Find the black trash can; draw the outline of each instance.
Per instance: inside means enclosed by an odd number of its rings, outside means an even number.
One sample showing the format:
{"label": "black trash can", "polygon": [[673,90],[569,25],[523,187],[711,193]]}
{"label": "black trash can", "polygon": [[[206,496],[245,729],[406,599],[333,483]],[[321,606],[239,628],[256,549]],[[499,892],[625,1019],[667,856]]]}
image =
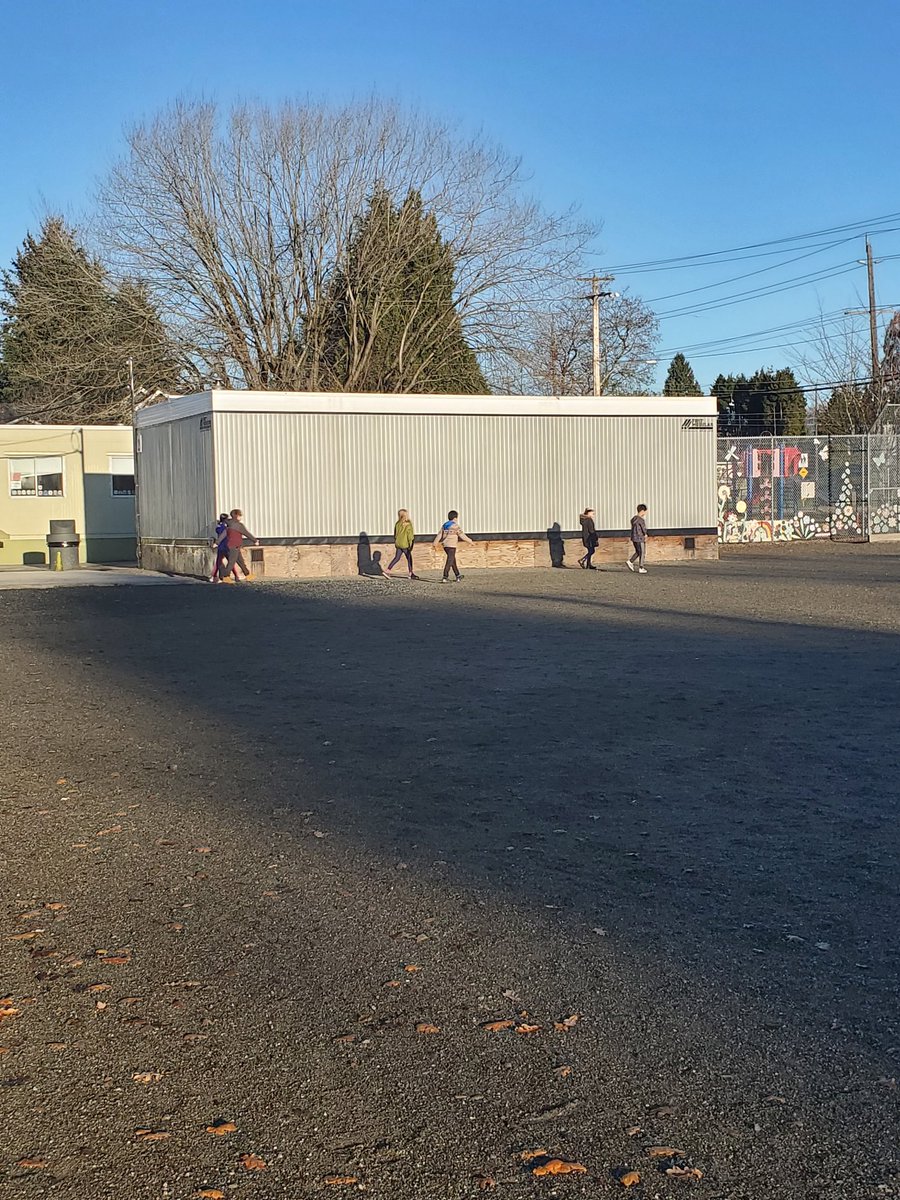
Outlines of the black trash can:
{"label": "black trash can", "polygon": [[50,532],[46,538],[48,549],[48,564],[51,570],[70,570],[79,568],[79,554],[80,536],[76,533],[74,520],[62,519],[50,519]]}

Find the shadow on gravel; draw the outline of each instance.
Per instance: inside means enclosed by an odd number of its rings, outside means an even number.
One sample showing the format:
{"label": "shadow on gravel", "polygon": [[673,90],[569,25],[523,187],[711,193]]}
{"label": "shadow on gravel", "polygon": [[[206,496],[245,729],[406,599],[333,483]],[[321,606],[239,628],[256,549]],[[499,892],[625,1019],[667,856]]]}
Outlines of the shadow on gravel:
{"label": "shadow on gravel", "polygon": [[147,755],[191,753],[183,730],[199,721],[204,736],[226,754],[247,746],[258,762],[260,814],[277,802],[300,811],[324,800],[331,829],[388,862],[403,861],[423,875],[449,870],[458,882],[569,916],[586,934],[600,929],[631,952],[746,998],[760,998],[814,1031],[845,1027],[873,1047],[897,1047],[897,835],[896,636],[891,634],[629,606],[628,599],[554,592],[390,592],[389,583],[248,588],[72,592],[42,596],[15,634],[39,642],[50,619],[65,621],[65,640],[53,653],[91,665],[93,676],[162,707],[165,745]]}

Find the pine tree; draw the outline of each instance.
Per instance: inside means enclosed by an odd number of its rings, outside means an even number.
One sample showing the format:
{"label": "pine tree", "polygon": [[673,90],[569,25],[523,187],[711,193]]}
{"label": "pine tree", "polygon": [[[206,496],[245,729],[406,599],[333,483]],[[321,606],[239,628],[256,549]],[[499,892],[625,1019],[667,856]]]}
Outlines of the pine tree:
{"label": "pine tree", "polygon": [[467,342],[453,299],[454,262],[451,248],[441,237],[434,214],[425,213],[420,193],[411,190],[401,205],[395,205],[388,194],[380,189],[372,197],[365,213],[356,225],[343,268],[336,271],[324,309],[305,335],[320,342],[319,380],[333,390],[388,392],[481,394],[489,391],[476,356]]}
{"label": "pine tree", "polygon": [[703,394],[689,363],[683,354],[679,352],[673,358],[668,371],[663,390],[663,394],[667,396],[699,396]]}
{"label": "pine tree", "polygon": [[115,286],[100,263],[89,255],[60,217],[46,219],[39,237],[27,236],[10,269],[2,274],[4,296],[0,302],[0,344],[3,372],[3,402],[18,415],[51,421],[83,423],[131,420],[127,359],[133,358],[135,380],[149,389],[177,386],[180,372],[171,341],[143,286],[131,281]]}

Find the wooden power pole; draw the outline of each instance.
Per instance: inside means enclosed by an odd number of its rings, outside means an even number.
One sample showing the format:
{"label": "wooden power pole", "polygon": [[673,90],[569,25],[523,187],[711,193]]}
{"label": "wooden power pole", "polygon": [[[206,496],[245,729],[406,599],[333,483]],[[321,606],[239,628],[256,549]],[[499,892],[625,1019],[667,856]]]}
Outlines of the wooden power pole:
{"label": "wooden power pole", "polygon": [[870,335],[872,381],[874,385],[878,379],[880,368],[880,359],[878,343],[877,320],[877,312],[875,294],[874,271],[874,262],[871,241],[866,236],[866,260],[868,283],[868,303]]}
{"label": "wooden power pole", "polygon": [[618,293],[601,290],[602,285],[613,282],[614,277],[593,275],[589,277],[579,277],[580,281],[591,283],[591,293],[584,298],[592,301],[592,355],[593,377],[593,394],[598,397],[601,393],[600,354],[600,320],[599,303],[602,298],[614,296]]}

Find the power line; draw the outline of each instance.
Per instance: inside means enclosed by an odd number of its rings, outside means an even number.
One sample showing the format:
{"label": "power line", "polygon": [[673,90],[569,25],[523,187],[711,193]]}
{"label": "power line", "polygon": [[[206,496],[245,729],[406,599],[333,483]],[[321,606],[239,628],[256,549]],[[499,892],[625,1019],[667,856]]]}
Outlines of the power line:
{"label": "power line", "polygon": [[709,312],[719,308],[726,307],[756,299],[761,299],[812,283],[817,283],[846,274],[856,269],[857,263],[853,260],[833,267],[814,272],[762,288],[753,289],[715,300],[656,314],[658,320],[663,320]]}
{"label": "power line", "polygon": [[900,220],[900,212],[894,212],[883,216],[790,236],[720,250],[680,256],[664,259],[648,260],[616,265],[607,269],[618,273],[642,271],[667,268],[677,264],[697,264],[700,260],[735,254],[803,241],[816,237],[825,237],[853,231],[889,232],[876,227],[885,222]]}

